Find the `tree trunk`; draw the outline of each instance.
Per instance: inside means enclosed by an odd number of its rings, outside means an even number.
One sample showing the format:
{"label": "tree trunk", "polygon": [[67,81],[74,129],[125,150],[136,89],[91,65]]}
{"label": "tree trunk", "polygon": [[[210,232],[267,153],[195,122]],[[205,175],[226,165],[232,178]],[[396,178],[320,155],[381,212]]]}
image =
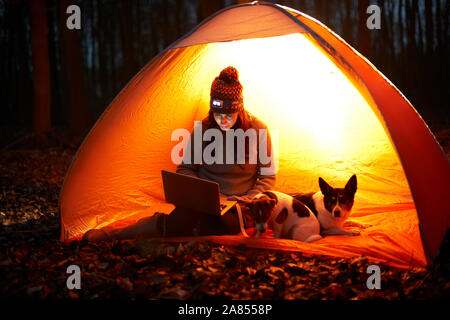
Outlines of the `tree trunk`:
{"label": "tree trunk", "polygon": [[47,23],[45,1],[37,0],[32,0],[29,2],[30,8],[30,19],[31,41],[32,51],[33,73],[34,101],[33,130],[36,133],[42,133],[51,129],[51,121],[50,110],[51,98],[50,75],[48,48],[47,27]]}
{"label": "tree trunk", "polygon": [[432,5],[431,0],[425,0],[425,16],[426,42],[426,46],[427,56],[431,55],[433,51],[434,34],[433,31],[433,22]]}
{"label": "tree trunk", "polygon": [[[197,18],[198,23],[202,22],[205,19],[217,11],[223,8],[224,4],[222,0],[201,0],[200,3],[199,10]],[[245,3],[250,1],[236,1],[239,3]]]}
{"label": "tree trunk", "polygon": [[[436,12],[435,16],[436,26],[436,32],[438,47],[439,48],[441,47],[442,39],[442,33],[441,14],[441,7],[440,0],[437,0],[436,3]],[[450,20],[449,16],[446,16],[447,21],[449,18]]]}
{"label": "tree trunk", "polygon": [[[32,54],[29,50],[27,38],[27,22],[24,16],[28,11],[28,3],[19,3],[15,4],[9,3],[5,3],[5,10],[3,18],[2,28],[5,28],[9,31],[4,33],[6,39],[0,45],[2,53],[0,58],[2,62],[3,66],[0,72],[4,77],[2,77],[2,88],[9,93],[6,100],[3,101],[3,105],[8,106],[11,111],[11,117],[6,117],[9,121],[13,120],[13,123],[28,127],[32,126],[33,120],[33,98],[31,93],[33,84],[31,76],[32,71],[29,66],[32,59]],[[17,112],[12,112],[12,110],[17,110]],[[9,25],[10,29],[5,27]],[[20,87],[20,90],[15,89]]]}
{"label": "tree trunk", "polygon": [[402,12],[403,4],[405,0],[399,0],[398,8],[397,13],[397,18],[399,25],[399,34],[400,52],[400,56],[402,56],[405,51],[404,44],[404,36],[403,29],[404,31],[403,24],[403,17]]}
{"label": "tree trunk", "polygon": [[99,44],[98,25],[99,21],[96,3],[95,1],[91,1],[92,23],[92,52],[93,84],[94,92],[93,96],[94,98],[93,102],[96,107],[95,110],[96,116],[100,111],[98,107],[102,103],[98,103],[101,101],[101,86],[99,74]]}
{"label": "tree trunk", "polygon": [[[138,48],[136,51],[138,55],[138,58],[136,62],[139,70],[142,66],[145,60],[146,63],[146,59],[144,59],[144,49],[143,51],[144,46],[147,46],[147,39],[144,38],[144,34],[142,24],[143,20],[141,17],[141,12],[143,8],[141,7],[141,3],[139,0],[135,5],[135,13],[134,18],[137,23],[136,38],[139,39]],[[145,19],[148,19],[147,15]]]}
{"label": "tree trunk", "polygon": [[175,19],[176,33],[176,37],[177,39],[183,35],[183,29],[184,25],[183,21],[184,21],[182,13],[183,11],[183,1],[181,0],[176,0],[175,7]]}
{"label": "tree trunk", "polygon": [[163,25],[162,26],[163,44],[163,48],[165,48],[170,45],[170,43],[175,39],[172,39],[171,35],[172,25],[171,27],[169,16],[171,13],[168,6],[169,5],[167,1],[163,1],[161,5],[162,5],[160,13],[162,16]]}
{"label": "tree trunk", "polygon": [[421,57],[421,59],[424,54],[424,47],[423,36],[422,19],[419,8],[418,7],[417,2],[415,2],[414,7],[414,12],[416,13],[418,26],[419,41],[418,46],[419,44],[419,49]]}
{"label": "tree trunk", "polygon": [[378,48],[375,46],[372,48],[371,46],[371,57],[374,59],[381,56],[382,65],[385,70],[392,72],[394,72],[396,68],[393,68],[396,62],[395,61],[396,57],[394,45],[394,35],[393,30],[395,29],[393,21],[394,11],[394,6],[392,2],[383,0],[378,0],[377,4],[380,8],[382,13],[381,16],[381,21],[382,31],[375,34],[379,37],[374,41],[376,42],[386,44],[386,47]]}
{"label": "tree trunk", "polygon": [[[443,29],[445,33],[444,32],[444,37],[445,39],[449,39],[450,37],[450,29],[449,22],[450,22],[448,18],[450,15],[450,0],[447,0],[446,3],[444,17],[446,17],[444,20],[444,24]],[[448,46],[448,41],[443,41],[443,45],[444,51],[445,52]]]}
{"label": "tree trunk", "polygon": [[57,127],[64,126],[66,123],[67,118],[65,114],[63,98],[64,96],[64,90],[62,74],[60,70],[61,63],[60,59],[59,50],[60,49],[57,30],[53,26],[57,25],[57,11],[55,10],[56,4],[49,2],[50,6],[47,7],[48,33],[48,42],[50,66],[51,92],[51,119],[52,125]]}
{"label": "tree trunk", "polygon": [[157,26],[158,26],[155,15],[153,11],[150,11],[149,16],[151,29],[152,47],[152,51],[151,56],[154,56],[158,54],[159,50],[159,41],[160,43],[159,35],[157,32]]}
{"label": "tree trunk", "polygon": [[322,0],[317,0],[315,1],[314,2],[314,6],[315,18],[324,23],[326,23],[323,18],[323,5]]}
{"label": "tree trunk", "polygon": [[107,45],[105,40],[106,38],[105,32],[106,26],[105,20],[103,15],[105,10],[103,10],[102,6],[99,0],[96,0],[96,11],[98,15],[97,33],[98,37],[98,49],[99,53],[98,57],[99,75],[99,84],[101,91],[101,108],[104,109],[110,101],[107,101],[111,95],[112,90],[110,90],[110,76],[107,67],[108,62],[107,57]]}
{"label": "tree trunk", "polygon": [[435,79],[433,75],[437,75],[435,71],[439,66],[436,67],[435,60],[436,58],[434,50],[434,32],[432,4],[431,0],[425,0],[425,21],[426,43],[426,52],[425,57],[429,62],[429,68],[425,74],[426,83],[425,92],[425,98],[427,102],[429,102],[430,106],[433,106],[435,98],[434,91],[434,85]]}
{"label": "tree trunk", "polygon": [[300,11],[306,11],[306,7],[305,0],[299,0],[298,3],[298,7]]}
{"label": "tree trunk", "polygon": [[358,51],[370,60],[371,50],[371,31],[367,28],[366,21],[368,16],[366,11],[369,5],[369,0],[359,0],[358,3]]}
{"label": "tree trunk", "polygon": [[342,4],[341,8],[342,7],[345,9],[341,12],[343,27],[343,37],[345,41],[352,45],[353,45],[352,29],[351,16],[350,0],[345,0],[345,8]]}
{"label": "tree trunk", "polygon": [[[394,21],[395,9],[395,5],[396,4],[391,1],[388,2],[389,6],[389,9],[386,9],[386,13],[385,15],[382,11],[381,17],[382,15],[382,26],[386,26],[389,27],[387,34],[387,40],[388,46],[390,50],[389,54],[390,66],[389,66],[391,71],[394,67],[396,58],[396,54],[394,45],[395,41],[395,31],[394,33],[395,27]],[[389,21],[389,26],[387,26],[387,21]],[[388,18],[386,20],[385,17],[387,14]],[[384,5],[381,9],[383,10]]]}
{"label": "tree trunk", "polygon": [[119,20],[120,24],[121,46],[123,60],[122,71],[122,84],[126,84],[133,76],[136,72],[137,66],[134,56],[133,43],[133,30],[132,25],[133,21],[132,16],[132,6],[134,2],[123,2],[123,0],[120,4],[120,9]]}
{"label": "tree trunk", "polygon": [[324,17],[323,17],[325,24],[331,26],[332,22],[332,19],[330,19],[330,11],[333,12],[336,10],[332,8],[329,7],[333,6],[334,7],[332,2],[326,0],[323,6],[323,13]]}
{"label": "tree trunk", "polygon": [[66,70],[65,75],[66,93],[66,103],[69,109],[69,133],[73,141],[80,142],[89,129],[91,122],[84,76],[83,72],[84,68],[81,53],[81,47],[77,29],[69,30],[66,25],[66,20],[69,16],[66,12],[67,7],[72,4],[70,0],[62,0],[58,3],[59,29],[61,40],[62,56],[62,60]]}

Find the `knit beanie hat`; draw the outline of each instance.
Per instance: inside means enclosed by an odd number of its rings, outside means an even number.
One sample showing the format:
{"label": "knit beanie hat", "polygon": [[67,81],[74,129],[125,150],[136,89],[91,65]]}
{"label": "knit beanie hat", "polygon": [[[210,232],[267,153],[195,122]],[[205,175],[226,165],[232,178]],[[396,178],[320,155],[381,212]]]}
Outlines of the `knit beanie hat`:
{"label": "knit beanie hat", "polygon": [[234,113],[240,111],[243,107],[243,101],[242,86],[238,79],[238,71],[234,67],[230,66],[221,71],[220,75],[214,79],[212,83],[210,97],[211,95],[210,106],[211,110],[218,113]]}

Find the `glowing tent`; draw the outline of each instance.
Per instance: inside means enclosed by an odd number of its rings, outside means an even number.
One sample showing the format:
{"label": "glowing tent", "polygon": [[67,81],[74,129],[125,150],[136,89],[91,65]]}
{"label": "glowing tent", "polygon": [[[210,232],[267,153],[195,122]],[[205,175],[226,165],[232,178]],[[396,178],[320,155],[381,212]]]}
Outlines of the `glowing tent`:
{"label": "glowing tent", "polygon": [[171,161],[171,149],[180,142],[171,140],[172,131],[179,128],[192,129],[195,121],[205,117],[209,108],[209,93],[211,82],[225,66],[233,65],[238,69],[243,86],[245,108],[268,125],[278,150],[278,169],[276,189],[287,193],[318,191],[318,176],[324,177],[333,186],[343,186],[353,172],[358,175],[358,189],[351,219],[369,225],[358,237],[330,236],[311,244],[279,239],[248,239],[239,235],[198,237],[226,244],[244,244],[254,247],[301,251],[307,253],[346,257],[364,254],[372,259],[400,267],[424,266],[432,261],[445,235],[450,209],[450,173],[448,160],[421,117],[399,90],[368,61],[331,30],[313,18],[289,8],[269,3],[254,3],[227,7],[204,21],[191,32],[168,47],[145,66],[118,95],[96,123],[78,151],[64,181],[60,197],[61,239],[65,241],[78,238],[90,228],[126,226],[157,211],[169,213],[174,206],[165,203],[161,178],[161,169],[174,171],[177,165]]}

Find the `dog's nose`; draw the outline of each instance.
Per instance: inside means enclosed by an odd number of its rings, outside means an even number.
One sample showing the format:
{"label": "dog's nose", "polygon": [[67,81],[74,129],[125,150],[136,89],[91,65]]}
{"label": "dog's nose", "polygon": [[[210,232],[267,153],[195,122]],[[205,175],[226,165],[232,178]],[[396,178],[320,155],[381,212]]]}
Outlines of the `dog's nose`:
{"label": "dog's nose", "polygon": [[339,211],[341,210],[335,210],[334,213],[335,217],[340,217],[341,212]]}

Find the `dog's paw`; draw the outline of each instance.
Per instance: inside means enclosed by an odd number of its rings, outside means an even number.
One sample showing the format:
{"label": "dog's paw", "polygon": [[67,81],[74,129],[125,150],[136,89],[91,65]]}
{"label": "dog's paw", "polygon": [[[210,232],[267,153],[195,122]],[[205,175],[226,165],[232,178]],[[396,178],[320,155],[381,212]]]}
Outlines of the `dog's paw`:
{"label": "dog's paw", "polygon": [[360,235],[360,231],[354,230],[348,230],[348,235],[351,236],[358,236]]}
{"label": "dog's paw", "polygon": [[345,222],[344,222],[343,226],[349,228],[354,227],[364,229],[371,227],[373,226],[369,224],[365,224],[354,221],[347,221]]}

